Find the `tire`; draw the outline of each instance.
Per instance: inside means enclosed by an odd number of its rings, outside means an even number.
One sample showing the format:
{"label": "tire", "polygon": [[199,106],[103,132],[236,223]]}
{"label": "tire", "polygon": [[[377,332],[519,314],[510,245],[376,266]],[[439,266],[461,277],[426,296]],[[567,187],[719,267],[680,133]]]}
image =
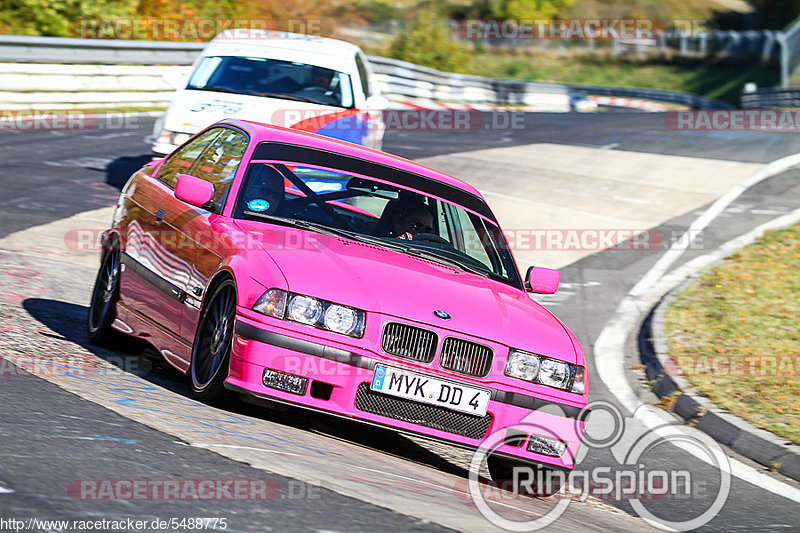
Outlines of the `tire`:
{"label": "tire", "polygon": [[[566,473],[560,469],[555,469],[539,464],[513,460],[490,455],[487,458],[487,465],[491,478],[498,487],[515,493],[533,497],[548,497],[558,493],[566,477]],[[532,469],[532,472],[518,474],[517,486],[514,486],[514,479],[513,472],[515,467],[520,468]]]}
{"label": "tire", "polygon": [[201,402],[212,405],[218,405],[229,398],[228,392],[224,387],[224,381],[227,377],[235,318],[236,300],[235,282],[228,277],[214,288],[202,310],[192,349],[190,368],[192,395]]}
{"label": "tire", "polygon": [[104,255],[93,289],[87,319],[87,333],[90,343],[94,345],[107,344],[115,339],[116,333],[111,326],[116,317],[116,305],[120,297],[120,250],[115,242]]}

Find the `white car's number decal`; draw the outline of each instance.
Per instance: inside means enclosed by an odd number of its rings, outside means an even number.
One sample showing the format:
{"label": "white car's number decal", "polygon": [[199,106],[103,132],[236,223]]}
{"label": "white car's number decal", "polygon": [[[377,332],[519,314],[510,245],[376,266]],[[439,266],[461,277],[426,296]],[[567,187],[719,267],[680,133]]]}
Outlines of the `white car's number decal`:
{"label": "white car's number decal", "polygon": [[214,100],[215,101],[201,103],[189,108],[189,112],[219,112],[227,114],[233,114],[238,113],[242,110],[242,106],[236,103]]}

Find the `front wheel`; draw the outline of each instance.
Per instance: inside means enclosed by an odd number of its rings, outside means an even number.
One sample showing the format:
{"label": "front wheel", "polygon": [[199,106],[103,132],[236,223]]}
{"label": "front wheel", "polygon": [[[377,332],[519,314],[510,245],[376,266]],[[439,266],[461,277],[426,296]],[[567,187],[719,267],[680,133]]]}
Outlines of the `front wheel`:
{"label": "front wheel", "polygon": [[116,317],[116,305],[119,300],[120,276],[120,251],[116,245],[112,245],[103,257],[93,290],[88,313],[87,330],[89,341],[94,345],[108,342],[114,336],[114,331],[111,326]]}
{"label": "front wheel", "polygon": [[498,487],[504,490],[533,497],[548,497],[558,493],[566,479],[566,473],[560,469],[549,468],[543,465],[507,459],[489,454],[487,458],[487,465],[491,478]]}
{"label": "front wheel", "polygon": [[235,319],[236,297],[235,282],[231,279],[227,279],[215,287],[202,311],[192,349],[190,370],[192,391],[195,398],[207,404],[218,404],[224,400],[227,392],[224,387],[229,361]]}

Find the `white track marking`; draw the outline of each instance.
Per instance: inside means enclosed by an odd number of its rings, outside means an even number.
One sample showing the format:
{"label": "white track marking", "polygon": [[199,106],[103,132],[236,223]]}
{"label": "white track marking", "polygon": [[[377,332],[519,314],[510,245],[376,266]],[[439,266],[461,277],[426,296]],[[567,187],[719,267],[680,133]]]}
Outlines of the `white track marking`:
{"label": "white track marking", "polygon": [[[692,243],[696,235],[705,228],[727,207],[750,187],[800,163],[800,153],[774,161],[734,188],[716,201],[694,221],[688,229],[629,292],[619,305],[613,317],[606,325],[596,340],[594,348],[594,360],[602,363],[596,365],[600,378],[622,406],[647,428],[663,425],[666,418],[679,431],[690,433],[690,428],[680,425],[655,408],[644,404],[629,383],[625,375],[625,344],[629,334],[637,324],[640,317],[656,304],[660,298],[684,279],[722,259],[737,249],[755,240],[767,230],[787,226],[800,221],[800,209],[761,225],[747,233],[722,245],[713,252],[696,258],[665,276],[668,269]],[[800,502],[800,490],[767,475],[731,457],[731,474],[749,483],[794,501]],[[706,460],[702,455],[689,449],[690,453],[702,460]]]}
{"label": "white track marking", "polygon": [[630,297],[645,294],[666,272],[670,267],[694,241],[695,237],[704,229],[724,210],[748,189],[760,182],[792,167],[800,163],[800,154],[795,154],[772,162],[732,189],[717,200],[698,217],[687,230],[658,261],[629,293]]}

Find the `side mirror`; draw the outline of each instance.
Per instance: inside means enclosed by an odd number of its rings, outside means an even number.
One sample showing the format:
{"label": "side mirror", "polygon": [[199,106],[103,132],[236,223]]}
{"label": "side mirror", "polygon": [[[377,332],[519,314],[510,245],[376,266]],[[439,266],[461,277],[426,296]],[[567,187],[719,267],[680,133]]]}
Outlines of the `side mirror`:
{"label": "side mirror", "polygon": [[208,181],[185,174],[179,174],[174,194],[178,199],[188,203],[197,207],[202,207],[210,201],[214,195],[214,185]]}
{"label": "side mirror", "polygon": [[560,280],[560,271],[541,267],[530,266],[527,270],[524,283],[526,291],[535,293],[546,294],[552,294],[556,292],[558,288]]}

